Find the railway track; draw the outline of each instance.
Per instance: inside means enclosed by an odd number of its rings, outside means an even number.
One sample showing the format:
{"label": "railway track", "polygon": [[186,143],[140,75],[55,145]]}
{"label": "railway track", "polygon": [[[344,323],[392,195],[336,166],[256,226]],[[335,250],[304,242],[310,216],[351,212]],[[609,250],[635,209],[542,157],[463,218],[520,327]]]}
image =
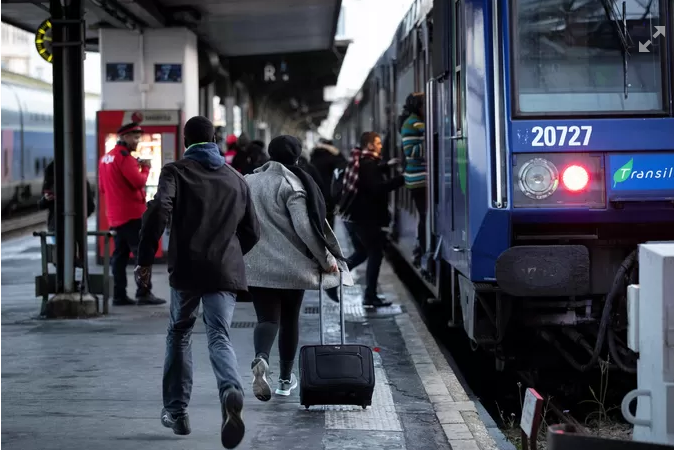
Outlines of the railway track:
{"label": "railway track", "polygon": [[448,328],[444,320],[427,300],[429,294],[427,284],[422,282],[410,269],[408,262],[402,259],[394,248],[387,254],[395,270],[417,301],[421,315],[441,347],[445,348],[460,371],[459,377],[465,381],[466,389],[479,400],[512,444],[521,449],[521,432],[519,426],[524,390],[530,387],[535,389],[544,399],[541,428],[538,435],[537,450],[547,450],[547,426],[558,424],[572,425],[579,433],[605,438],[631,439],[631,425],[624,423],[617,407],[626,391],[622,392],[625,374],[612,371],[609,393],[601,394],[594,378],[596,371],[591,374],[566,374],[575,380],[568,383],[562,382],[555,372],[546,372],[543,368],[535,371],[540,377],[532,377],[518,370],[494,371],[493,357],[468,349],[469,342],[460,330]]}
{"label": "railway track", "polygon": [[46,227],[47,211],[34,211],[19,215],[19,216],[6,219],[3,219],[0,225],[0,228],[2,240],[18,236],[27,232],[32,231]]}
{"label": "railway track", "polygon": [[[584,435],[610,439],[631,440],[632,426],[617,419],[609,412],[615,408],[597,404],[596,407],[602,409],[606,417],[593,420],[579,420],[579,417],[586,416],[587,410],[579,416],[561,406],[563,401],[543,391],[537,390],[544,400],[540,418],[542,422],[537,435],[535,450],[547,450],[547,436],[548,426],[562,424],[571,426],[575,433]],[[521,435],[519,420],[515,417],[510,419],[510,423],[505,427],[501,424],[502,429],[508,440],[512,442],[517,448],[522,448]]]}

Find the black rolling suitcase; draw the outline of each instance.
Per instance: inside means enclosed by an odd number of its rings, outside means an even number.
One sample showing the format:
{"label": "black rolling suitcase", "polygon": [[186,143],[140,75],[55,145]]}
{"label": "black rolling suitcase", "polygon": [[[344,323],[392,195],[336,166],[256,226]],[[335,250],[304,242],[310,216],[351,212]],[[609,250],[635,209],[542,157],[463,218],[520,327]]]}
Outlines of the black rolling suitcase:
{"label": "black rolling suitcase", "polygon": [[341,344],[324,345],[322,308],[323,304],[323,279],[322,274],[319,289],[319,323],[320,345],[305,345],[300,350],[299,362],[300,374],[300,404],[308,408],[314,405],[353,405],[360,406],[364,409],[371,405],[375,382],[374,366],[372,350],[368,346],[345,343],[344,307],[343,302],[343,275],[340,270],[340,286],[339,290],[340,306],[340,324]]}

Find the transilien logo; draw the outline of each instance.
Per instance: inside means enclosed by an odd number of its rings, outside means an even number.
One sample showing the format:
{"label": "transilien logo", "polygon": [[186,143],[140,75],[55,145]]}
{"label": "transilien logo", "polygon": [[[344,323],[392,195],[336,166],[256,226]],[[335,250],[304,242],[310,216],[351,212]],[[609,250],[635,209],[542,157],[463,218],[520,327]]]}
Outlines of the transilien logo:
{"label": "transilien logo", "polygon": [[614,185],[612,186],[615,188],[617,184],[626,181],[629,177],[632,171],[633,167],[633,158],[621,167],[622,168],[617,169],[613,176]]}

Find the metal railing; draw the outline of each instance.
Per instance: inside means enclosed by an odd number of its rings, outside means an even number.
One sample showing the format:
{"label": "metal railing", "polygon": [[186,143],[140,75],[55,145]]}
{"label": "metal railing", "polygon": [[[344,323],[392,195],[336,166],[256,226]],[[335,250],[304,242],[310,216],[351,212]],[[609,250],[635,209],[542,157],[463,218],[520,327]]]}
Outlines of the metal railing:
{"label": "metal railing", "polygon": [[[102,308],[99,305],[98,297],[96,300],[96,312],[100,314],[101,308],[103,314],[107,315],[109,311],[110,277],[109,271],[110,263],[110,254],[109,249],[110,239],[117,234],[113,229],[106,231],[91,231],[87,232],[87,236],[104,237],[104,245],[103,274],[96,274],[86,273],[86,279],[89,293],[102,296]],[[40,231],[42,232],[33,232],[33,237],[40,237],[41,251],[41,261],[42,271],[41,275],[36,277],[35,281],[36,291],[36,297],[42,297],[41,316],[45,312],[47,303],[49,299],[49,294],[56,294],[56,274],[49,273],[49,263],[56,264],[55,257],[54,244],[47,244],[47,238],[56,236],[54,232]],[[84,259],[89,255],[83,255]]]}

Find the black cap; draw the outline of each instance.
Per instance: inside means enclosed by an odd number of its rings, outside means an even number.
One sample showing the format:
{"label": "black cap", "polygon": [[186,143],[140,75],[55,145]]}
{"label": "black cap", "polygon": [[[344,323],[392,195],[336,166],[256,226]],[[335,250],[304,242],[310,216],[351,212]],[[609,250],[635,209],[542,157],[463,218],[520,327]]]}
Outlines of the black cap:
{"label": "black cap", "polygon": [[288,135],[281,135],[272,139],[268,146],[268,153],[271,160],[279,162],[283,164],[292,165],[296,164],[302,152],[302,144],[296,137]]}
{"label": "black cap", "polygon": [[124,125],[118,129],[117,134],[120,136],[122,136],[129,133],[135,132],[139,133],[143,133],[143,131],[139,124],[135,122],[133,122],[128,124]]}

